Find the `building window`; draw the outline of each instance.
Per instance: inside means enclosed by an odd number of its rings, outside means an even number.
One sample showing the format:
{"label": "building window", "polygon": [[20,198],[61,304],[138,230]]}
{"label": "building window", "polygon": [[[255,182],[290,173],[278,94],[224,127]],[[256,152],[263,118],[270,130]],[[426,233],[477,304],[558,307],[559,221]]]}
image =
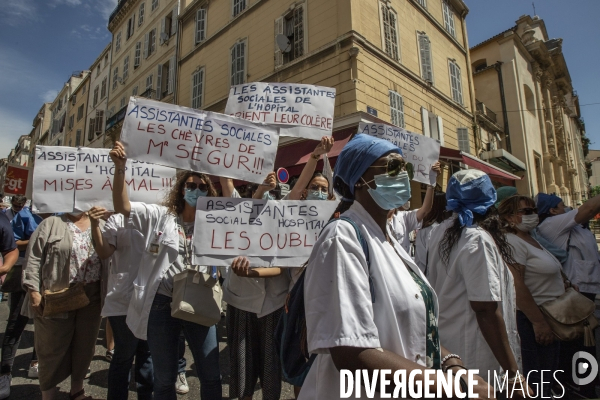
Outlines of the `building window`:
{"label": "building window", "polygon": [[83,130],[79,129],[76,131],[76,135],[75,146],[77,147],[81,145],[81,139],[82,131]]}
{"label": "building window", "polygon": [[204,7],[197,10],[196,15],[195,43],[198,44],[206,39],[206,31],[207,11]]}
{"label": "building window", "polygon": [[541,159],[540,155],[536,154],[534,154],[534,162],[536,175],[536,179],[538,192],[545,192],[545,189],[543,185],[542,168],[541,163]]}
{"label": "building window", "polygon": [[423,8],[427,8],[427,5],[426,0],[416,0],[418,4],[420,4]]}
{"label": "building window", "polygon": [[144,58],[148,57],[155,52],[156,46],[156,27],[149,32],[145,34],[144,53]]}
{"label": "building window", "polygon": [[286,36],[289,42],[289,47],[283,53],[275,41],[275,59],[276,67],[281,66],[282,64],[290,62],[304,55],[305,31],[304,5],[299,5],[282,17],[278,18],[275,22],[275,37],[282,34]]}
{"label": "building window", "polygon": [[134,69],[138,67],[140,65],[141,57],[141,42],[138,41],[136,44],[135,48],[134,59]]}
{"label": "building window", "polygon": [[152,90],[153,88],[153,76],[151,73],[146,79],[146,90]]}
{"label": "building window", "polygon": [[245,63],[246,57],[246,41],[242,41],[235,44],[231,49],[231,86],[242,84],[245,82],[246,75],[245,71],[246,67]]}
{"label": "building window", "polygon": [[454,21],[454,13],[451,6],[448,4],[447,0],[442,0],[443,15],[444,19],[444,24],[446,31],[452,35],[454,37],[456,37]]}
{"label": "building window", "polygon": [[135,86],[132,91],[132,96],[137,96],[138,94],[138,86]]}
{"label": "building window", "polygon": [[89,119],[88,136],[88,142],[92,142],[94,138],[95,124],[95,120],[92,118]]}
{"label": "building window", "polygon": [[98,102],[99,97],[99,86],[96,86],[94,90],[93,99],[93,107],[97,107],[96,106]]}
{"label": "building window", "polygon": [[108,66],[109,61],[109,57],[108,53],[107,53],[104,58],[104,67]]}
{"label": "building window", "polygon": [[151,7],[151,11],[153,11],[158,8],[159,4],[159,0],[152,0]]}
{"label": "building window", "polygon": [[113,77],[112,88],[114,91],[117,87],[118,83],[118,67],[115,67],[113,70]]}
{"label": "building window", "polygon": [[123,71],[123,80],[127,79],[128,75],[129,63],[129,55],[128,55],[124,58]]}
{"label": "building window", "polygon": [[461,72],[459,67],[455,61],[451,60],[449,63],[449,67],[451,84],[452,96],[453,100],[462,105],[463,103],[462,87]]}
{"label": "building window", "polygon": [[459,150],[465,153],[470,153],[470,149],[469,134],[468,128],[458,128],[457,131],[458,140],[458,144]]}
{"label": "building window", "polygon": [[125,97],[122,97],[120,101],[120,108],[126,107],[125,106]]}
{"label": "building window", "polygon": [[142,2],[139,7],[138,22],[138,26],[140,26],[142,25],[144,21],[145,8],[145,4],[146,3]]}
{"label": "building window", "polygon": [[87,85],[84,85],[82,89],[82,94],[85,94],[86,93]]}
{"label": "building window", "polygon": [[133,14],[129,19],[127,25],[127,29],[126,40],[128,40],[132,35],[133,37],[135,22],[135,14]]}
{"label": "building window", "polygon": [[115,43],[115,50],[117,53],[120,49],[121,45],[121,32],[118,32],[116,36]]}
{"label": "building window", "polygon": [[422,32],[418,32],[418,40],[420,56],[421,68],[421,76],[425,81],[433,83],[432,57],[431,52],[431,44],[429,39],[427,35]]}
{"label": "building window", "polygon": [[398,93],[390,90],[389,93],[390,107],[391,123],[399,127],[404,128],[405,126],[403,104],[403,100],[402,96]]}
{"label": "building window", "polygon": [[[98,110],[100,111],[96,111],[95,126],[95,132],[97,136],[101,134],[102,132],[104,120],[104,111],[102,110]],[[114,107],[113,110],[114,112]]]}
{"label": "building window", "polygon": [[381,19],[382,19],[384,47],[386,53],[395,60],[399,60],[399,54],[397,22],[397,16],[394,10],[390,7],[384,4],[381,4]]}
{"label": "building window", "polygon": [[74,125],[74,115],[70,115],[68,125],[69,132],[73,127]]}
{"label": "building window", "polygon": [[232,0],[232,10],[234,18],[236,16],[243,11],[246,7],[246,0]]}
{"label": "building window", "polygon": [[172,11],[172,12],[163,17],[161,21],[161,32],[160,43],[161,45],[167,42],[170,37],[176,34],[177,28],[177,6]]}
{"label": "building window", "polygon": [[107,91],[107,81],[108,77],[104,77],[101,84],[101,94],[100,99],[104,99],[106,97]]}
{"label": "building window", "polygon": [[442,147],[444,144],[444,136],[443,121],[441,117],[430,112],[425,108],[421,106],[422,128],[423,135],[437,140]]}
{"label": "building window", "polygon": [[77,121],[79,121],[83,118],[84,110],[84,104],[83,104],[78,107],[77,116]]}
{"label": "building window", "polygon": [[100,75],[101,71],[100,62],[97,67],[97,74],[96,72],[97,77]]}
{"label": "building window", "polygon": [[192,74],[191,81],[192,92],[191,107],[197,109],[202,107],[203,94],[204,78],[204,68],[203,68],[196,71]]}

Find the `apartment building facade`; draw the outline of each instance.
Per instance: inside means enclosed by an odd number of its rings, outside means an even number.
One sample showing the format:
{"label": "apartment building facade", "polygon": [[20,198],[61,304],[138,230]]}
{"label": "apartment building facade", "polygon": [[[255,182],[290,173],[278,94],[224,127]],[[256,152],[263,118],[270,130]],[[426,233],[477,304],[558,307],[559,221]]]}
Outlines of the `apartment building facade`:
{"label": "apartment building facade", "polygon": [[67,125],[67,119],[69,115],[71,106],[68,100],[84,78],[85,78],[90,71],[81,71],[71,75],[59,92],[55,99],[50,106],[50,110],[52,115],[52,122],[49,134],[48,145],[57,146],[65,145],[65,137]]}
{"label": "apartment building facade", "polygon": [[587,176],[582,144],[585,135],[583,123],[580,117],[579,100],[574,90],[562,49],[562,39],[549,39],[544,21],[538,17],[521,16],[515,26],[473,47],[470,52],[474,74],[475,92],[481,114],[494,116],[502,130],[502,134],[494,135],[482,134],[483,150],[480,156],[494,164],[508,165],[522,172],[522,179],[517,181],[516,185],[520,193],[532,196],[540,192],[554,193],[562,197],[567,205],[576,205],[587,197]]}
{"label": "apartment building facade", "polygon": [[46,138],[48,138],[52,120],[52,114],[50,110],[51,103],[44,103],[36,115],[32,122],[33,129],[30,134],[31,147],[29,165],[33,167],[34,164],[35,148],[37,144],[43,145]]}
{"label": "apartment building facade", "polygon": [[99,148],[104,147],[104,130],[108,100],[108,93],[109,77],[111,69],[110,65],[111,49],[111,42],[103,50],[91,66],[90,69],[90,82],[86,114],[86,119],[84,143],[86,147]]}
{"label": "apartment building facade", "polygon": [[87,116],[87,110],[90,80],[90,72],[84,77],[68,99],[69,105],[69,110],[67,120],[67,127],[64,142],[66,146],[73,147],[84,146],[84,139]]}
{"label": "apartment building facade", "polygon": [[121,0],[109,18],[108,30],[112,33],[111,66],[107,112],[105,145],[119,138],[123,121],[130,96],[141,96],[174,104],[175,72],[176,61],[178,0]]}

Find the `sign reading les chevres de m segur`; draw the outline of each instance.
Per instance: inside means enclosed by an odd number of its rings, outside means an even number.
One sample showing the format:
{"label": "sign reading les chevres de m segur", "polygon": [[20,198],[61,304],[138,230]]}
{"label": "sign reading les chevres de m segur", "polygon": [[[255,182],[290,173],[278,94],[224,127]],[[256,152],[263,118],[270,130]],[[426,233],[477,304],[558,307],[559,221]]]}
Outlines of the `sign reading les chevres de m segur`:
{"label": "sign reading les chevres de m segur", "polygon": [[288,83],[273,83],[255,82],[231,87],[225,113],[237,117],[253,121],[279,126],[281,136],[291,136],[319,140],[323,136],[332,134],[335,103],[336,89],[332,88],[304,84]]}
{"label": "sign reading les chevres de m segur", "polygon": [[261,183],[273,168],[279,140],[278,128],[256,123],[222,114],[197,110],[131,96],[128,107],[121,136],[128,157],[138,160],[183,169],[252,182]]}
{"label": "sign reading les chevres de m segur", "polygon": [[[113,210],[112,195],[112,184],[115,168],[109,156],[109,149],[76,148],[51,146],[36,146],[35,155],[36,159],[33,174],[33,199],[35,211],[45,213],[70,212],[75,209],[85,211],[89,210],[93,206],[98,206]],[[126,166],[126,185],[131,201],[143,202],[151,204],[158,204],[162,202],[165,196],[175,182],[176,169],[128,159]]]}
{"label": "sign reading les chevres de m segur", "polygon": [[414,173],[413,180],[427,184],[436,184],[437,174],[431,170],[432,165],[436,163],[439,159],[440,151],[440,143],[436,140],[392,125],[360,122],[358,132],[380,138],[389,141],[401,149],[405,161],[412,164]]}
{"label": "sign reading les chevres de m segur", "polygon": [[195,254],[194,262],[199,265],[229,266],[234,258],[242,254],[249,258],[252,266],[271,266],[294,267],[302,265],[308,258],[320,232],[328,221],[338,205],[338,201],[280,201],[225,198],[207,198],[198,199],[196,214],[193,249]]}

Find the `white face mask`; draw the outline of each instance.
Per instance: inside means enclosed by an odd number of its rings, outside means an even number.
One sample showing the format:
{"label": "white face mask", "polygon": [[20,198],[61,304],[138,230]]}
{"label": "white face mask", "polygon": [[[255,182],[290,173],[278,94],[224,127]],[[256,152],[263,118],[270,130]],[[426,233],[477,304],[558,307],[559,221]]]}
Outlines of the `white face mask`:
{"label": "white face mask", "polygon": [[516,228],[524,232],[530,232],[538,226],[539,222],[539,218],[537,214],[532,214],[530,215],[523,215],[522,217],[522,221],[521,223],[516,225]]}

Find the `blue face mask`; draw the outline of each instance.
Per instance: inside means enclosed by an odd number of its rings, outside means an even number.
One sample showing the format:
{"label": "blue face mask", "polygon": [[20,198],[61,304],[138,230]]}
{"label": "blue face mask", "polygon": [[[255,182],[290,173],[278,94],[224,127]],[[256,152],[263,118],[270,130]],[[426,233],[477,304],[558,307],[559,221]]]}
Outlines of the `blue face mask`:
{"label": "blue face mask", "polygon": [[186,189],[185,191],[184,200],[191,206],[196,207],[197,201],[199,197],[204,197],[209,193],[206,191],[202,191],[199,189]]}
{"label": "blue face mask", "polygon": [[306,195],[306,200],[327,200],[327,196],[328,196],[326,192],[318,191],[313,191],[309,190],[307,196]]}
{"label": "blue face mask", "polygon": [[263,194],[262,199],[269,200],[275,200],[275,199],[272,195],[271,197],[270,191],[269,193],[268,191]]}
{"label": "blue face mask", "polygon": [[[376,185],[376,189],[372,189],[369,187],[368,192],[379,207],[385,210],[390,210],[398,208],[402,206],[409,201],[411,197],[410,181],[408,172],[404,171],[395,176],[390,176],[386,174],[376,175],[373,177]],[[364,182],[368,187],[368,182]]]}

